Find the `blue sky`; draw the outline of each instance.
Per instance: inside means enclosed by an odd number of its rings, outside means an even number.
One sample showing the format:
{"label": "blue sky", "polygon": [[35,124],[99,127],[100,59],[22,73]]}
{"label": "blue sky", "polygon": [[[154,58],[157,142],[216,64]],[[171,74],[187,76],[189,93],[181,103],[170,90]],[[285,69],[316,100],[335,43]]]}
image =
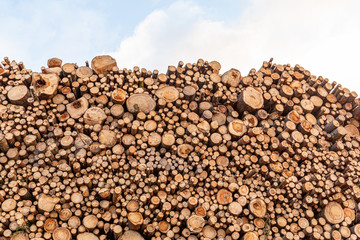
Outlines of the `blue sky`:
{"label": "blue sky", "polygon": [[0,58],[6,56],[17,61],[23,61],[27,67],[37,71],[46,64],[48,58],[59,57],[65,62],[74,62],[82,66],[86,60],[90,61],[95,55],[110,54],[117,59],[119,67],[132,67],[136,65],[150,70],[157,69],[164,71],[168,65],[175,65],[178,61],[193,62],[200,58],[207,60],[218,60],[222,65],[222,73],[232,67],[239,69],[245,76],[252,67],[259,68],[263,61],[273,57],[277,63],[298,63],[308,69],[315,75],[327,77],[332,81],[340,82],[345,86],[360,93],[360,79],[356,73],[360,51],[360,17],[357,12],[360,6],[360,1],[350,0],[338,1],[332,0],[304,1],[282,0],[248,0],[244,1],[186,0],[169,1],[161,0],[139,1],[115,1],[71,0],[55,1],[33,0],[2,0],[1,5]]}

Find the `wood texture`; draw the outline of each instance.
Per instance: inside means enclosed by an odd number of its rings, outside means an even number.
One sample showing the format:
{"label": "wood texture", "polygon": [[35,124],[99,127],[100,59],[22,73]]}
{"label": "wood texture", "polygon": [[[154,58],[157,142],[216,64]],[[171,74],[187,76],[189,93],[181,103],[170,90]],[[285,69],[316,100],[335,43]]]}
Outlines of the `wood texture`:
{"label": "wood texture", "polygon": [[360,238],[360,181],[359,146],[360,108],[358,95],[340,84],[330,82],[327,78],[315,76],[299,65],[275,64],[272,59],[263,62],[259,69],[251,69],[247,75],[233,68],[222,72],[220,62],[200,59],[195,63],[179,62],[168,67],[165,73],[138,67],[120,69],[111,56],[99,56],[81,66],[54,58],[48,60],[48,68],[42,67],[39,73],[26,69],[24,64],[5,58],[0,63],[0,239],[113,240],[144,240],[177,239],[181,240],[238,239],[254,240],[345,239],[354,240]]}

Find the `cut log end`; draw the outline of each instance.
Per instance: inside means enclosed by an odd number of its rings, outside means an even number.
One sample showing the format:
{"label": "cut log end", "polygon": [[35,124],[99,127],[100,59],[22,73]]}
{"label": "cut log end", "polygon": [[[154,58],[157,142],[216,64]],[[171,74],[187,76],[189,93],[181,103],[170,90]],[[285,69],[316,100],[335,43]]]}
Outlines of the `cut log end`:
{"label": "cut log end", "polygon": [[244,90],[243,90],[239,96],[238,108],[240,112],[241,111],[247,110],[251,112],[252,112],[259,109],[263,107],[264,103],[264,100],[262,94],[254,88],[252,87],[248,87]]}
{"label": "cut log end", "polygon": [[115,59],[108,55],[103,55],[105,56],[98,56],[92,59],[91,66],[94,71],[98,74],[104,74],[108,71],[110,71],[115,67],[117,67],[117,64]]}

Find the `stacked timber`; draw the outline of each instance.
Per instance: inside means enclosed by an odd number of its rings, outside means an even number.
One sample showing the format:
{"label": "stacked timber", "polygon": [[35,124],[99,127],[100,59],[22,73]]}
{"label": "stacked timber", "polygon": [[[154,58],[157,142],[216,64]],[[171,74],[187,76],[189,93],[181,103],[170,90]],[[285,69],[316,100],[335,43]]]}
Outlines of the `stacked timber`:
{"label": "stacked timber", "polygon": [[249,240],[348,239],[355,240],[360,238],[360,161],[359,138],[360,101],[357,94],[326,78],[315,76],[299,65],[291,66],[265,61],[258,70],[252,69],[245,77],[235,68],[220,74],[221,66],[219,62],[199,60],[193,64],[180,61],[177,66],[169,66],[166,73],[135,67],[131,69],[120,69],[111,56],[99,56],[83,66],[53,58],[48,60],[48,67],[42,67],[40,72],[33,72],[20,63],[4,58],[0,65],[0,240],[49,239],[61,240],[150,239],[178,239],[182,240],[235,239]]}

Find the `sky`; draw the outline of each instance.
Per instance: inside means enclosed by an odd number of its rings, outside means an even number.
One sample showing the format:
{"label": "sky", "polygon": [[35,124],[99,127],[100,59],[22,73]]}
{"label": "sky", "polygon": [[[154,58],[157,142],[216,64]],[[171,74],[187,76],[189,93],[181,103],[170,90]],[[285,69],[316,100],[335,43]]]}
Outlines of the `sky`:
{"label": "sky", "polygon": [[210,61],[217,60],[222,64],[221,73],[233,68],[239,69],[244,76],[253,68],[259,69],[263,61],[273,58],[275,63],[284,64],[299,64],[309,70],[313,75],[326,77],[360,94],[360,76],[356,73],[359,68],[360,44],[360,1],[354,0],[271,0],[218,1],[214,0],[160,0],[134,1],[56,0],[52,1],[38,0],[1,0],[0,59],[6,56],[13,60],[23,61],[26,67],[38,72],[50,57],[60,57],[64,62],[73,62],[81,66],[97,55],[108,54],[116,58],[119,68],[144,67],[149,70],[157,69],[165,72],[168,65],[176,65],[180,59],[185,62],[196,62],[198,58]]}

